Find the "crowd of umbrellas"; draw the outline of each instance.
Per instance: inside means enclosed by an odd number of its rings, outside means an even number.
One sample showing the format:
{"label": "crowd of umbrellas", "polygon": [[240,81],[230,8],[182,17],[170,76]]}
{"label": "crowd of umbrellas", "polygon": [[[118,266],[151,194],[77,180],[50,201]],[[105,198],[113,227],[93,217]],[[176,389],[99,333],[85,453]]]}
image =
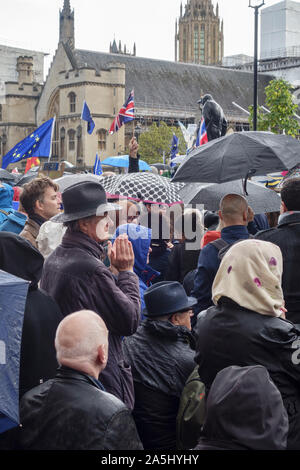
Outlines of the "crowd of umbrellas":
{"label": "crowd of umbrellas", "polygon": [[[280,197],[276,192],[257,182],[257,177],[266,175],[270,173],[288,171],[287,178],[293,174],[292,169],[298,167],[300,162],[300,142],[288,135],[278,135],[267,132],[254,132],[233,133],[212,141],[207,144],[196,149],[183,158],[173,179],[146,171],[138,173],[113,175],[100,177],[93,175],[67,175],[56,180],[62,191],[75,182],[85,179],[96,178],[103,186],[109,198],[126,197],[133,200],[171,205],[180,202],[187,204],[202,204],[205,210],[218,211],[220,199],[229,192],[244,195],[255,213],[275,212],[280,210]],[[157,167],[162,169],[164,165],[159,163]],[[254,175],[256,182],[249,180]],[[124,166],[128,165],[128,159]]]}
{"label": "crowd of umbrellas", "polygon": [[[286,135],[278,135],[268,132],[252,132],[235,133],[212,141],[203,146],[199,147],[184,157],[172,179],[149,172],[148,165],[140,160],[140,173],[117,174],[108,176],[98,176],[91,174],[78,174],[66,173],[55,181],[59,184],[61,192],[76,182],[90,179],[100,181],[110,199],[122,197],[138,201],[171,205],[180,202],[187,204],[202,204],[206,210],[216,211],[219,207],[219,203],[222,197],[229,192],[244,195],[255,213],[280,211],[280,196],[274,191],[265,187],[257,182],[247,181],[249,177],[257,177],[276,172],[287,171],[291,174],[291,170],[300,164],[300,143],[295,139]],[[0,179],[21,186],[37,176],[36,169],[31,170],[24,175],[13,174],[1,169],[0,174]],[[128,166],[128,155],[116,157],[110,157],[102,162],[123,167]],[[164,165],[159,163],[155,167],[163,169]]]}

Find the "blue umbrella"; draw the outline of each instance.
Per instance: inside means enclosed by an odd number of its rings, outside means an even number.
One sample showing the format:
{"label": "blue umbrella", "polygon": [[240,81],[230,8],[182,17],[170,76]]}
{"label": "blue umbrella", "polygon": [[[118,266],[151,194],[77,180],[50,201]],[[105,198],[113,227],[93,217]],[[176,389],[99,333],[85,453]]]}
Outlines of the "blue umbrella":
{"label": "blue umbrella", "polygon": [[[107,165],[117,167],[129,168],[129,155],[121,155],[123,156],[119,156],[109,157],[102,161],[102,165]],[[139,170],[142,171],[150,171],[151,167],[144,161],[143,160],[139,160]]]}
{"label": "blue umbrella", "polygon": [[0,433],[4,432],[13,427],[19,425],[19,378],[20,356],[24,312],[29,282],[0,270],[0,371]]}

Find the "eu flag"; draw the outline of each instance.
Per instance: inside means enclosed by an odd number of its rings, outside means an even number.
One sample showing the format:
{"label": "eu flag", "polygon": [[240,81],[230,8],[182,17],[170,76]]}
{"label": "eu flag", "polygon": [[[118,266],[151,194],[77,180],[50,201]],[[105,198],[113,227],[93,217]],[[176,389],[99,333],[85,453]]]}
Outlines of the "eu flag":
{"label": "eu flag", "polygon": [[172,159],[176,157],[176,155],[178,152],[178,146],[179,140],[177,136],[173,133],[173,137],[171,145],[171,162],[170,166],[172,167],[176,165],[173,162],[172,164]]}
{"label": "eu flag", "polygon": [[103,172],[101,162],[99,157],[97,153],[96,156],[95,162],[94,166],[93,171],[94,174],[99,176],[102,175]]}
{"label": "eu flag", "polygon": [[3,157],[2,164],[2,168],[6,168],[10,163],[16,164],[15,163],[21,160],[33,157],[48,157],[51,155],[51,151],[52,131],[54,122],[54,118],[51,118],[35,130],[35,131],[20,142]]}
{"label": "eu flag", "polygon": [[91,114],[88,106],[85,100],[84,102],[82,112],[81,119],[86,121],[88,122],[87,126],[87,130],[89,134],[93,134],[92,133],[95,127],[95,124],[91,116]]}

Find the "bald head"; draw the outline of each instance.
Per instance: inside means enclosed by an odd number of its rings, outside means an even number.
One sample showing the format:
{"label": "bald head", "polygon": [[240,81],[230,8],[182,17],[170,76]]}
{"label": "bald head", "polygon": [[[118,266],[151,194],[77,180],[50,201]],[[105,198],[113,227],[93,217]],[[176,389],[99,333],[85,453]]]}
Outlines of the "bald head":
{"label": "bald head", "polygon": [[[83,310],[66,316],[60,323],[56,331],[55,344],[57,355],[57,359],[59,363],[93,375],[98,376],[101,370],[103,370],[107,361],[108,339],[108,331],[104,322],[96,313],[88,310]],[[96,370],[93,374],[90,373]],[[100,368],[99,372],[96,371]]]}
{"label": "bald head", "polygon": [[224,222],[226,226],[235,225],[247,225],[248,207],[248,203],[246,199],[242,196],[237,194],[226,194],[222,199],[220,203],[220,211],[219,213],[220,217]]}

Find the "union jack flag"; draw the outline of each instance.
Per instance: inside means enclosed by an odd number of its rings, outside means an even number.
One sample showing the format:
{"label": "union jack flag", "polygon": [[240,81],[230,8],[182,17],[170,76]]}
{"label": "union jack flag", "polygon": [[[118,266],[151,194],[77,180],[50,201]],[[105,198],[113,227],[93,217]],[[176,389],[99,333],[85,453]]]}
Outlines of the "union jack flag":
{"label": "union jack flag", "polygon": [[132,90],[127,100],[123,106],[114,120],[110,128],[109,133],[109,134],[113,134],[113,133],[118,131],[123,124],[131,121],[134,120],[134,90]]}
{"label": "union jack flag", "polygon": [[203,117],[202,117],[200,126],[199,131],[197,137],[196,143],[196,147],[198,147],[207,143],[208,143],[207,131],[206,130],[205,121]]}

